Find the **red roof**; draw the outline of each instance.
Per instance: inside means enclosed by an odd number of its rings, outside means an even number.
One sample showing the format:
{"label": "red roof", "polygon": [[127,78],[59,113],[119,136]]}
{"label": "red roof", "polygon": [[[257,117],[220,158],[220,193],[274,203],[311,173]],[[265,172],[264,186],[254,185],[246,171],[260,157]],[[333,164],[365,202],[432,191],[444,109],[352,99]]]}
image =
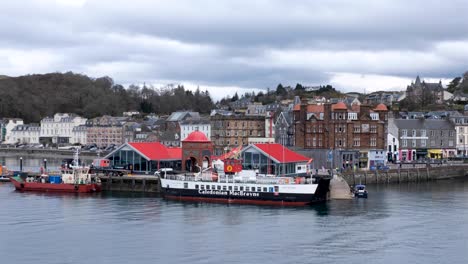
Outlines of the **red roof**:
{"label": "red roof", "polygon": [[388,109],[385,104],[382,104],[382,103],[378,105],[377,106],[374,110],[377,111],[388,111]]}
{"label": "red roof", "polygon": [[189,134],[186,139],[183,140],[183,142],[210,142],[210,141],[203,132],[198,131],[194,131]]}
{"label": "red roof", "polygon": [[281,144],[273,143],[261,143],[253,145],[268,155],[277,160],[281,163],[286,163],[303,162],[310,161],[308,160],[312,159],[302,155],[290,150],[282,145]]}
{"label": "red roof", "polygon": [[332,106],[332,110],[347,110],[347,109],[346,105],[342,102],[338,102],[337,104],[333,104]]}
{"label": "red roof", "polygon": [[324,111],[324,105],[311,104],[307,106],[307,112],[310,113],[323,113]]}
{"label": "red roof", "polygon": [[151,160],[182,160],[182,152],[181,148],[169,148],[162,144],[158,142],[131,142],[127,144],[139,152],[147,157]]}
{"label": "red roof", "polygon": [[[322,105],[314,104],[311,104],[307,105],[307,113],[320,113],[324,112],[324,106]],[[295,105],[293,110],[295,111],[299,111],[300,109],[300,105],[298,104],[296,105]]]}

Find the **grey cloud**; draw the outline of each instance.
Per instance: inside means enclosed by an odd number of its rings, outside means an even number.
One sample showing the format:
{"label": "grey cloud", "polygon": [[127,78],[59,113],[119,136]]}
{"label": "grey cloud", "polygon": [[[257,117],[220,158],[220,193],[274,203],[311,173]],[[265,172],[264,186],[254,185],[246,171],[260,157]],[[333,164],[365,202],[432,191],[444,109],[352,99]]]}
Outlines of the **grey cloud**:
{"label": "grey cloud", "polygon": [[[81,8],[55,4],[54,0],[7,2],[1,8],[9,16],[0,16],[0,49],[40,50],[60,55],[61,60],[55,60],[49,71],[73,70],[87,74],[111,75],[117,82],[129,83],[150,80],[180,80],[216,86],[267,87],[273,88],[280,82],[293,85],[297,82],[308,84],[326,84],[330,79],[330,72],[336,70],[333,64],[343,65],[338,70],[349,73],[390,75],[412,78],[416,75],[451,78],[467,70],[465,60],[454,58],[437,58],[445,54],[437,49],[440,42],[463,41],[468,43],[468,21],[463,15],[468,9],[468,2],[456,0],[442,3],[435,1],[300,1],[114,1],[107,0],[87,1]],[[271,50],[288,51],[338,52],[357,51],[379,58],[378,62],[363,61],[345,55],[332,61],[303,58],[292,59],[288,64],[276,63],[275,59],[266,56]],[[419,58],[437,56],[432,60],[410,60],[400,66],[388,57],[374,55],[388,51],[411,55],[417,53]],[[6,74],[26,74],[29,72],[6,72]],[[460,49],[461,56],[468,51]]]}

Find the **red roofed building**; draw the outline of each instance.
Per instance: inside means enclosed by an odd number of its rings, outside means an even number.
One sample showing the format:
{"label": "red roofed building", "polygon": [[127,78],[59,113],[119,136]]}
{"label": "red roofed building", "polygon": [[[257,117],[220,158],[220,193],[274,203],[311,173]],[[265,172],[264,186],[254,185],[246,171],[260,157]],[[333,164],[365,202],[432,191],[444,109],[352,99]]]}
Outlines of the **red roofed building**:
{"label": "red roofed building", "polygon": [[111,160],[111,167],[120,167],[130,169],[138,173],[147,174],[153,173],[160,168],[172,168],[180,170],[181,166],[182,152],[182,148],[169,148],[158,142],[130,142],[122,145],[115,150],[108,154],[105,158]]}
{"label": "red roofed building", "polygon": [[[362,104],[358,107],[353,106],[348,108],[344,102],[339,102],[335,104],[328,103],[321,105],[309,105],[305,99],[299,106],[296,105],[293,111],[294,119],[294,131],[295,147],[313,151],[319,166],[330,166],[332,161],[334,168],[350,169],[354,167],[366,168],[379,165],[386,161],[373,159],[375,153],[379,153],[378,157],[382,157],[381,153],[386,151],[388,108],[384,105],[378,105],[375,109],[371,110],[370,106]],[[331,149],[334,153],[332,154],[328,153]],[[330,156],[334,157],[330,160]]]}
{"label": "red roofed building", "polygon": [[308,169],[308,165],[313,160],[309,157],[307,157],[292,151],[280,144],[274,143],[264,143],[260,144],[252,144],[244,148],[241,153],[244,169],[258,169],[260,174],[289,175],[297,175],[306,174]]}
{"label": "red roofed building", "polygon": [[206,168],[211,166],[211,157],[213,153],[213,146],[212,142],[208,139],[204,133],[197,130],[190,133],[187,138],[182,141],[182,147],[183,151],[182,156],[182,170],[187,170],[193,172],[198,172],[199,170],[198,166],[202,168]]}

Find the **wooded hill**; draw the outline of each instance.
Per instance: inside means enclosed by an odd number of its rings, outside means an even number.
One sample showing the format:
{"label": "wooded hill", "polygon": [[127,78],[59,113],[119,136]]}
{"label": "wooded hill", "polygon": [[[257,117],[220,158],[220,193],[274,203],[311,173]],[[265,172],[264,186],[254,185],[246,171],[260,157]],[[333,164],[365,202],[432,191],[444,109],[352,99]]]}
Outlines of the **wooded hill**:
{"label": "wooded hill", "polygon": [[125,111],[135,110],[144,113],[169,114],[174,111],[181,110],[191,110],[208,114],[213,107],[212,99],[207,92],[185,90],[183,86],[173,86],[157,89],[150,87],[139,87],[132,84],[127,90],[121,85],[115,84],[110,77],[93,78],[83,75],[70,72],[66,73],[59,73],[39,74],[16,77],[0,78],[0,117],[15,117],[24,119],[25,123],[36,122],[47,116],[52,116],[56,113],[75,113],[81,116],[89,118],[105,115],[119,116]]}

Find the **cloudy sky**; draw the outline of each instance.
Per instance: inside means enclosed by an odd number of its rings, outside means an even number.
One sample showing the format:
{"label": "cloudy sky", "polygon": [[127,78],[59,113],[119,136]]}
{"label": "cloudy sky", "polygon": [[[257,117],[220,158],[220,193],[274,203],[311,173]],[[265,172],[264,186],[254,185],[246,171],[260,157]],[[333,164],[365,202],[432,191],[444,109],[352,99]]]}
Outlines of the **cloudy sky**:
{"label": "cloudy sky", "polygon": [[343,91],[371,92],[377,90],[403,89],[418,75],[430,81],[441,79],[445,83],[468,70],[468,1],[398,0],[353,0],[302,1],[245,0],[174,0],[170,1],[146,0],[18,0],[2,2],[0,20],[0,74],[15,76],[22,74],[72,71],[98,77],[108,75],[120,84],[147,83],[158,85],[181,83],[189,87],[199,86],[203,90],[208,89],[215,99],[233,93],[270,88],[275,89],[277,84],[294,85],[298,82],[310,86],[331,84]]}

